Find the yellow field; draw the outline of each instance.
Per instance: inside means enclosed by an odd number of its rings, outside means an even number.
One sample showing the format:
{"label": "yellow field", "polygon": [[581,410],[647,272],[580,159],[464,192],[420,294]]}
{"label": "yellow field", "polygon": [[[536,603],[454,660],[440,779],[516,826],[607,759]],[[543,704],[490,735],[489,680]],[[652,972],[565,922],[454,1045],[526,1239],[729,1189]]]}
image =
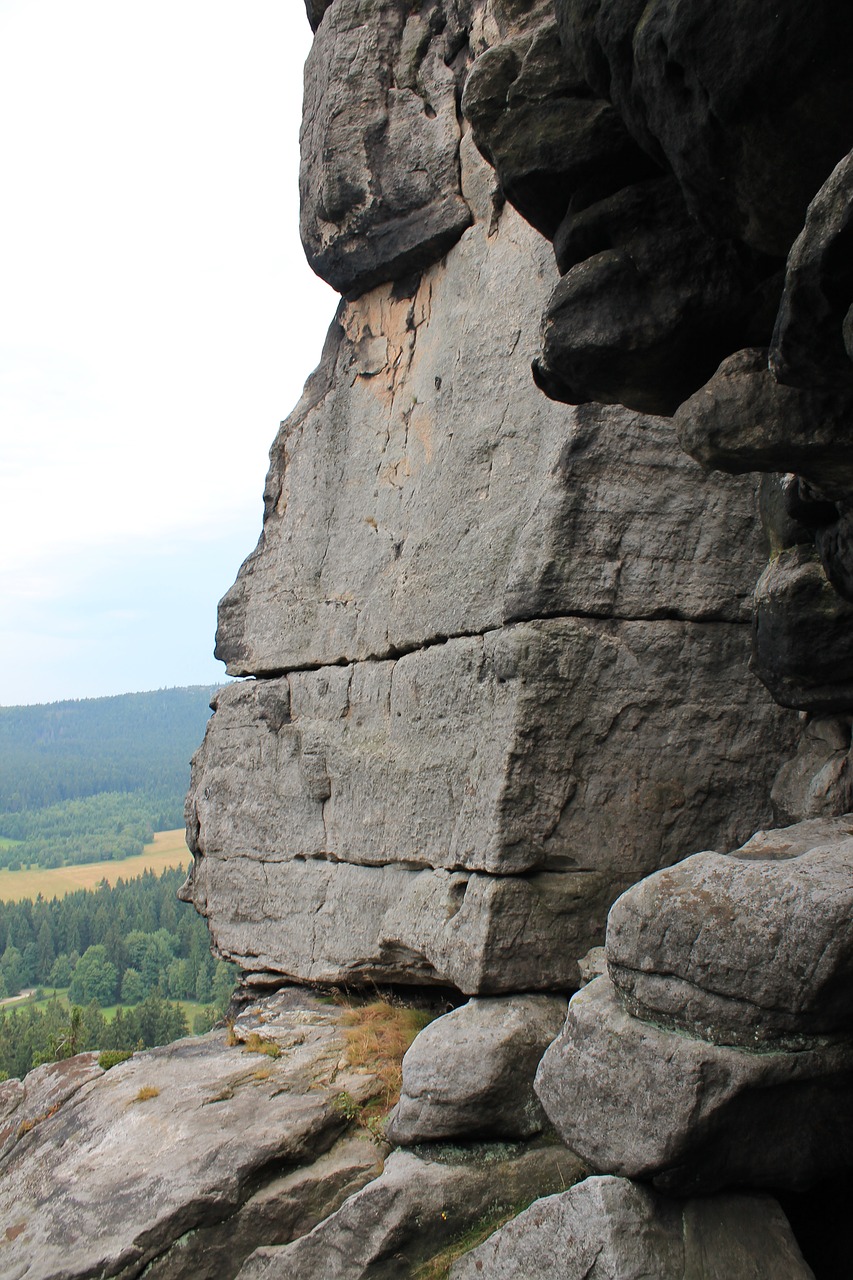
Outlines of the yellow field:
{"label": "yellow field", "polygon": [[92,889],[104,879],[113,886],[119,878],[126,880],[136,877],[149,869],[159,873],[168,867],[187,867],[191,855],[186,845],[184,829],[156,833],[152,843],[146,846],[142,855],[118,861],[97,862],[51,869],[36,869],[16,871],[0,870],[0,901],[12,902],[41,895],[46,898],[61,897],[78,889]]}

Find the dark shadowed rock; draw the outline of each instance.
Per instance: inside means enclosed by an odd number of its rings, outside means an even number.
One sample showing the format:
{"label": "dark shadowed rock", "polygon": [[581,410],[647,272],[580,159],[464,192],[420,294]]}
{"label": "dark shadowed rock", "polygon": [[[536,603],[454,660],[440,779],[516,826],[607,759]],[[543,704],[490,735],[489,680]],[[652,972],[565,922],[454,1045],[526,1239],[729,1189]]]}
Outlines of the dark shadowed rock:
{"label": "dark shadowed rock", "polygon": [[460,133],[456,112],[457,79],[443,58],[452,12],[438,3],[410,9],[398,0],[336,0],[324,14],[306,64],[300,184],[302,241],[311,267],[340,292],[354,296],[382,281],[397,280],[439,259],[470,224],[471,213],[460,191],[458,154]]}
{"label": "dark shadowed rock", "polygon": [[828,580],[813,548],[799,546],[784,551],[770,563],[756,586],[752,668],[780,704],[820,714],[853,711],[853,604],[837,593]]}
{"label": "dark shadowed rock", "polygon": [[829,389],[802,389],[780,385],[768,368],[766,350],[745,348],[724,361],[709,383],[679,407],[674,420],[682,448],[705,467],[736,473],[751,471],[796,472],[815,482],[828,497],[842,496],[853,483],[853,419],[849,394]]}
{"label": "dark shadowed rock", "polygon": [[794,823],[804,819],[844,814],[853,811],[853,751],[851,747],[851,717],[836,716],[812,718],[805,727],[795,756],[783,765],[774,781],[771,796],[777,821]]}
{"label": "dark shadowed rock", "polygon": [[720,1195],[707,1199],[672,1201],[645,1187],[620,1178],[593,1177],[560,1194],[538,1201],[454,1265],[450,1273],[452,1280],[580,1280],[682,1280],[687,1276],[716,1280],[813,1280],[813,1273],[805,1263],[782,1210],[771,1197],[751,1195]]}
{"label": "dark shadowed rock", "polygon": [[784,289],[770,353],[771,367],[779,382],[798,387],[811,388],[823,386],[849,388],[853,380],[853,363],[845,345],[844,328],[853,298],[853,152],[838,165],[810,204],[804,225],[788,257]]}
{"label": "dark shadowed rock", "polygon": [[726,1185],[801,1187],[848,1166],[853,1158],[853,1050],[847,1041],[836,1044],[819,1039],[796,1051],[763,1048],[757,1051],[718,1045],[632,1017],[622,1006],[608,978],[600,977],[572,998],[564,1031],[546,1052],[537,1074],[536,1088],[547,1114],[567,1144],[597,1171],[653,1180],[656,1186],[682,1194],[713,1191]]}
{"label": "dark shadowed rock", "polygon": [[536,9],[524,14],[511,37],[478,56],[465,83],[461,109],[473,128],[473,137],[480,151],[496,169],[504,195],[534,227],[551,240],[570,207],[584,207],[614,190],[613,182],[637,181],[660,172],[629,135],[621,120],[608,101],[594,97],[561,48],[554,16]]}
{"label": "dark shadowed rock", "polygon": [[406,1145],[455,1137],[526,1138],[542,1129],[546,1119],[533,1089],[533,1079],[544,1050],[562,1028],[566,1012],[565,999],[530,996],[474,999],[429,1024],[417,1037],[403,1060],[403,1082],[400,1100],[390,1118],[386,1131],[389,1141]]}
{"label": "dark shadowed rock", "polygon": [[853,17],[830,0],[804,6],[797,0],[755,0],[746,7],[737,0],[655,0],[650,6],[630,0],[556,0],[562,38],[594,91],[610,98],[638,143],[676,174],[692,214],[718,235],[737,237],[763,253],[783,257],[801,228],[809,200],[853,143],[853,72],[845,50],[853,34]]}
{"label": "dark shadowed rock", "polygon": [[303,1238],[281,1248],[260,1248],[248,1259],[239,1274],[239,1280],[355,1280],[403,1280],[414,1275],[419,1263],[435,1254],[473,1223],[542,1194],[542,1189],[569,1184],[586,1172],[572,1154],[555,1147],[517,1148],[498,1144],[475,1146],[464,1150],[437,1148],[419,1155],[395,1151],[386,1161],[382,1174],[345,1202],[339,1210]]}
{"label": "dark shadowed rock", "polygon": [[571,209],[554,237],[555,255],[562,275],[543,316],[542,352],[533,366],[537,382],[551,397],[575,403],[591,400],[622,404],[651,413],[670,413],[710,377],[726,353],[747,341],[754,312],[764,305],[760,270],[733,242],[710,237],[689,214],[674,177],[661,177],[630,185],[581,210]]}

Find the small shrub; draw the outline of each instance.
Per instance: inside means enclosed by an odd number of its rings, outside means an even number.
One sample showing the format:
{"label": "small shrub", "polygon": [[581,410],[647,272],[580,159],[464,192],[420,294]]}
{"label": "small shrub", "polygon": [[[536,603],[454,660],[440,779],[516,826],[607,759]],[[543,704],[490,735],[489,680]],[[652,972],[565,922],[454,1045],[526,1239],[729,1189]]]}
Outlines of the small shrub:
{"label": "small shrub", "polygon": [[133,1056],[133,1050],[105,1050],[100,1053],[98,1059],[98,1064],[104,1071],[108,1071],[113,1067],[129,1059]]}

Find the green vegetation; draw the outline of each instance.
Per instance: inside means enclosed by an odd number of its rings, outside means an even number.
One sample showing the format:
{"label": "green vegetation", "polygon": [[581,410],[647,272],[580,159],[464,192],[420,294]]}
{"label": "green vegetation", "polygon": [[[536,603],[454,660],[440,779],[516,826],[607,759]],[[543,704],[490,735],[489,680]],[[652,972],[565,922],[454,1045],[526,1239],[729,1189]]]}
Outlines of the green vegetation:
{"label": "green vegetation", "polygon": [[0,707],[0,867],[42,866],[49,867],[139,855],[154,832],[176,829],[182,823],[183,801],[189,782],[189,759],[203,738],[213,687],[192,687],[27,707]]}
{"label": "green vegetation", "polygon": [[[453,1237],[448,1245],[440,1252],[420,1265],[414,1273],[414,1280],[447,1280],[453,1263],[460,1257],[476,1248],[497,1230],[529,1206],[525,1203],[511,1208],[496,1206],[492,1213],[486,1215],[468,1229]],[[446,1229],[448,1215],[443,1213],[441,1227]]]}
{"label": "green vegetation", "polygon": [[[197,1001],[204,1007],[192,1025],[196,1032],[206,1031],[226,1007],[235,981],[235,967],[212,959],[206,922],[188,905],[177,901],[176,892],[184,877],[180,869],[167,869],[159,877],[150,871],[133,880],[79,891],[48,901],[43,898],[0,904],[0,998],[14,996],[25,988],[66,989],[71,1006],[59,997],[17,1008],[0,1005],[0,1075],[20,1076],[37,1064],[87,1049],[124,1050],[166,1043],[189,1032],[183,1001]],[[112,1019],[106,1015],[118,1003]]]}

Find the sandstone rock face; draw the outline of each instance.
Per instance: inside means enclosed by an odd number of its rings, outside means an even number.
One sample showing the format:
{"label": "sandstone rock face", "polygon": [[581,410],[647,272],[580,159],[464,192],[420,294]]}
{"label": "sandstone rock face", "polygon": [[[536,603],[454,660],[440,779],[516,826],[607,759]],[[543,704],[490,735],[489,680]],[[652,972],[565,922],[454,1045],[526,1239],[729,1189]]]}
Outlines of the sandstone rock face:
{"label": "sandstone rock face", "polygon": [[187,821],[197,862],[185,892],[208,917],[219,949],[253,971],[267,969],[304,980],[447,982],[470,994],[575,987],[577,958],[600,939],[608,902],[638,877],[695,848],[731,846],[767,817],[769,782],[794,745],[794,726],[746,676],[748,596],[763,554],[754,513],[754,484],[709,477],[681,454],[667,423],[599,406],[570,412],[543,399],[529,380],[537,311],[554,278],[542,244],[511,209],[496,206],[493,179],[467,140],[461,147],[463,192],[477,219],[449,254],[409,287],[382,285],[343,306],[319,369],[273,447],[262,539],[221,606],[217,651],[233,674],[256,678],[223,691],[195,767]]}
{"label": "sandstone rock face", "polygon": [[571,48],[593,90],[610,97],[634,138],[676,174],[692,214],[719,234],[736,236],[764,254],[783,257],[800,228],[809,201],[832,168],[853,145],[850,66],[837,44],[850,34],[850,15],[827,0],[805,7],[793,0],[781,4],[719,4],[706,0],[658,0],[649,8],[628,0],[556,0],[564,43]]}
{"label": "sandstone rock face", "polygon": [[847,1040],[835,1044],[816,1038],[808,1048],[786,1050],[764,1045],[760,1051],[718,1045],[632,1017],[618,999],[608,978],[598,978],[572,998],[564,1031],[544,1055],[535,1086],[547,1113],[567,1144],[596,1170],[651,1180],[661,1189],[705,1193],[727,1186],[804,1187],[822,1175],[844,1170],[853,1159],[853,1052]]}
{"label": "sandstone rock face", "polygon": [[571,1154],[553,1147],[528,1149],[487,1145],[464,1156],[458,1150],[441,1159],[424,1158],[407,1152],[396,1152],[387,1159],[383,1172],[310,1233],[282,1248],[261,1248],[249,1257],[239,1274],[239,1280],[340,1280],[401,1280],[414,1275],[418,1263],[431,1256],[473,1222],[540,1193],[539,1188],[558,1186],[582,1176],[582,1167]]}
{"label": "sandstone rock face", "polygon": [[672,1201],[626,1179],[594,1176],[560,1194],[538,1201],[452,1267],[450,1280],[555,1280],[642,1280],[653,1275],[656,1280],[677,1280],[694,1275],[705,1280],[765,1280],[772,1276],[789,1280],[809,1280],[814,1274],[804,1261],[783,1212],[775,1201],[766,1196],[721,1195],[705,1200]]}
{"label": "sandstone rock face", "polygon": [[799,546],[786,550],[770,562],[756,586],[753,643],[753,669],[780,704],[820,714],[853,711],[853,604],[838,594],[828,580],[814,548]]}
{"label": "sandstone rock face", "polygon": [[542,1053],[562,1028],[566,1013],[566,1003],[558,998],[519,996],[472,1000],[431,1023],[420,1033],[403,1060],[402,1094],[385,1130],[390,1142],[405,1144],[467,1136],[513,1139],[529,1137],[543,1128],[546,1120],[533,1089],[533,1078]]}
{"label": "sandstone rock face", "polygon": [[851,747],[851,717],[814,717],[805,727],[796,755],[782,766],[774,782],[771,797],[778,820],[792,822],[853,811],[853,751]]}
{"label": "sandstone rock face", "polygon": [[785,755],[790,731],[769,702],[741,697],[748,639],[739,625],[671,622],[608,622],[567,618],[533,622],[418,650],[394,662],[366,662],[233,686],[222,692],[203,748],[196,758],[189,826],[197,859],[185,892],[208,917],[220,950],[252,969],[265,967],[301,979],[448,982],[469,993],[574,987],[576,959],[599,939],[607,905],[621,889],[686,848],[738,840],[744,808],[761,813],[776,763]]}

